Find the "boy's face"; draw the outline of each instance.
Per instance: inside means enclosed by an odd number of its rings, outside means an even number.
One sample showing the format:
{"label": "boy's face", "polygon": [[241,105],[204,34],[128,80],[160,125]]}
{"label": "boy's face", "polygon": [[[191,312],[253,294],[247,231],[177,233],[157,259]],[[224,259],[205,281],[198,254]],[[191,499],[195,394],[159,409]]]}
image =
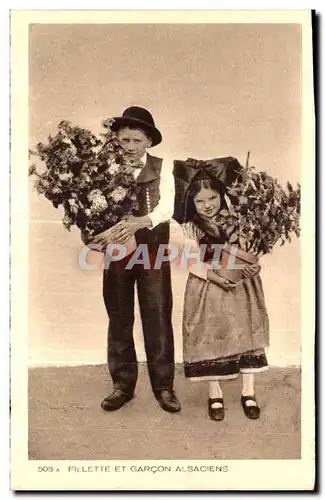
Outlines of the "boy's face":
{"label": "boy's face", "polygon": [[134,161],[138,161],[143,157],[146,152],[146,149],[151,146],[151,140],[142,130],[138,129],[131,129],[127,127],[122,127],[118,132],[118,138],[122,148],[128,158]]}
{"label": "boy's face", "polygon": [[194,197],[194,201],[197,212],[200,215],[210,218],[214,217],[219,211],[221,206],[221,198],[219,193],[215,191],[208,189],[203,189]]}

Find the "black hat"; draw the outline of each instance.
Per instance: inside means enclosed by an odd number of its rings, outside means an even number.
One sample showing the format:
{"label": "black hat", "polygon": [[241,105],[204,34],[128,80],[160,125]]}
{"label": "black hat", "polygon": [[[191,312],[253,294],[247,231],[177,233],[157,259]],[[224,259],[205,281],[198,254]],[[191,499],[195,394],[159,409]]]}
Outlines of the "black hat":
{"label": "black hat", "polygon": [[114,121],[112,125],[112,131],[118,131],[122,127],[137,126],[141,129],[151,138],[152,142],[152,146],[156,146],[162,141],[162,137],[160,131],[155,127],[155,123],[153,118],[150,112],[144,108],[133,106],[126,109],[123,113],[121,117],[114,117]]}

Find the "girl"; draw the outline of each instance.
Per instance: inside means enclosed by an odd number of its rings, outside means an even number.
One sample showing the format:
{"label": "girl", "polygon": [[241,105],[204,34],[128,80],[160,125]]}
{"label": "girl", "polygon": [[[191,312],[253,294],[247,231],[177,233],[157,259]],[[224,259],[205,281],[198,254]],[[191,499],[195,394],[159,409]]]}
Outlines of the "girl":
{"label": "girl", "polygon": [[[209,393],[208,410],[211,420],[222,420],[225,415],[223,395],[219,381],[234,378],[242,374],[242,387],[241,402],[245,415],[252,420],[260,417],[260,410],[255,396],[254,385],[254,374],[267,369],[267,361],[264,349],[269,343],[269,323],[258,265],[247,265],[243,271],[243,279],[237,284],[233,284],[219,275],[217,270],[212,268],[211,263],[214,253],[213,244],[224,244],[228,238],[218,227],[218,212],[228,206],[224,183],[202,174],[192,181],[189,187],[186,205],[186,223],[182,224],[182,228],[187,238],[201,246],[200,254],[203,262],[199,270],[195,267],[191,266],[186,287],[183,320],[183,348],[185,376],[192,380],[209,380]],[[207,246],[202,256],[202,244]]]}

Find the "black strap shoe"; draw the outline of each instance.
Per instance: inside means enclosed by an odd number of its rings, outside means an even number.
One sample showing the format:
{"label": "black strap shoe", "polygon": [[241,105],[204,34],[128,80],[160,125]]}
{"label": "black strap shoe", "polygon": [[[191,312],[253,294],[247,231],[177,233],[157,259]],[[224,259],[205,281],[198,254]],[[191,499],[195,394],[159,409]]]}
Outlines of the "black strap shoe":
{"label": "black strap shoe", "polygon": [[101,408],[106,411],[115,411],[119,409],[123,406],[134,397],[132,396],[122,392],[121,390],[117,389],[115,389],[112,394],[104,399],[101,404]]}
{"label": "black strap shoe", "polygon": [[[208,405],[208,410],[209,416],[211,420],[221,421],[224,419],[225,415],[224,402],[223,398],[209,398]],[[216,408],[212,407],[213,403],[220,403],[222,406]]]}
{"label": "black strap shoe", "polygon": [[[252,396],[241,396],[241,402],[245,415],[250,419],[258,419],[260,416],[260,409],[257,403],[256,397],[254,395]],[[253,401],[257,404],[251,405],[246,405],[247,401]]]}
{"label": "black strap shoe", "polygon": [[181,410],[181,406],[177,398],[172,390],[165,390],[161,391],[155,392],[155,396],[159,403],[162,409],[168,412],[178,412]]}

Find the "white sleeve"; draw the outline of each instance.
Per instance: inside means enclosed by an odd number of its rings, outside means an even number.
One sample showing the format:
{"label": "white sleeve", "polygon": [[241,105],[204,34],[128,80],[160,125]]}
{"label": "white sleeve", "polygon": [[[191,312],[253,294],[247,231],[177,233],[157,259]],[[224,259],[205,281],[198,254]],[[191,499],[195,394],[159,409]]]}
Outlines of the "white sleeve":
{"label": "white sleeve", "polygon": [[186,222],[182,224],[181,223],[181,227],[185,238],[192,240],[196,240],[198,243],[204,234],[202,231],[191,222]]}
{"label": "white sleeve", "polygon": [[160,191],[160,199],[158,205],[148,215],[152,223],[151,230],[160,223],[168,221],[172,218],[174,210],[174,204],[175,192],[173,170],[171,162],[167,162],[163,160],[161,171],[159,191]]}
{"label": "white sleeve", "polygon": [[180,254],[180,258],[179,262],[183,262],[183,266],[185,264],[187,270],[193,274],[207,281],[207,272],[212,266],[201,261],[199,244],[197,238],[198,234],[191,223],[182,224],[182,227],[172,219],[170,227],[170,245],[176,245],[178,248],[178,253]]}

